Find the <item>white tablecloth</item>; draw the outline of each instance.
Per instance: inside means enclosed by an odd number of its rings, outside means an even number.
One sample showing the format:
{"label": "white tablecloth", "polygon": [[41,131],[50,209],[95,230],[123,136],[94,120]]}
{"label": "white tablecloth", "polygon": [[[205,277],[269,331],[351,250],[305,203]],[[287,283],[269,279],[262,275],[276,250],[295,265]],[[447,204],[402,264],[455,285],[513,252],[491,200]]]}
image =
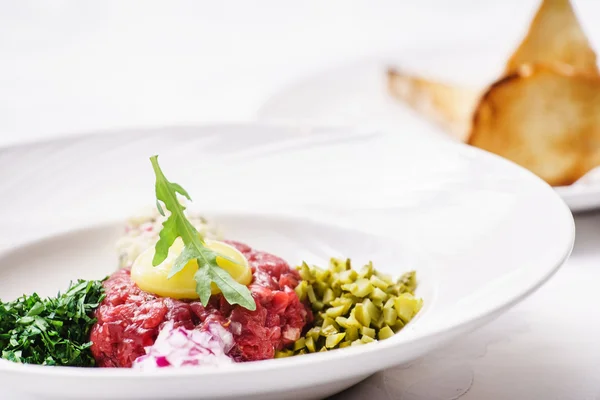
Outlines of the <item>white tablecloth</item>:
{"label": "white tablecloth", "polygon": [[[536,0],[495,2],[473,0],[375,1],[322,0],[286,1],[244,1],[100,2],[72,1],[0,1],[0,146],[98,129],[252,119],[260,104],[283,85],[321,69],[366,56],[434,45],[465,47],[484,42],[507,53],[523,33],[536,4]],[[338,397],[345,399],[466,399],[600,399],[600,382],[596,377],[600,362],[600,321],[596,307],[600,302],[600,213],[577,216],[577,240],[573,255],[565,267],[543,288],[497,321],[412,365],[380,373]],[[600,2],[593,0],[574,0],[592,41],[600,42],[600,25],[595,23],[600,11]],[[11,395],[2,393],[2,399],[11,399]]]}

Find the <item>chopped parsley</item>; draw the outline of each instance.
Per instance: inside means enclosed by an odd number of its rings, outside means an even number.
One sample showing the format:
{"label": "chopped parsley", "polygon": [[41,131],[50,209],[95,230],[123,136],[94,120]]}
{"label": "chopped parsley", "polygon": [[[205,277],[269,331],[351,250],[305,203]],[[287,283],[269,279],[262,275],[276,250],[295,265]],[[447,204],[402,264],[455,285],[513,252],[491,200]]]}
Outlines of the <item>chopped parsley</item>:
{"label": "chopped parsley", "polygon": [[90,330],[96,321],[92,314],[105,297],[102,281],[94,281],[78,280],[75,284],[71,284],[65,293],[49,298],[43,299],[37,294],[25,295],[11,302],[0,303],[0,346],[2,358],[19,363],[64,366],[93,367],[95,362],[90,350],[91,343],[89,339]]}

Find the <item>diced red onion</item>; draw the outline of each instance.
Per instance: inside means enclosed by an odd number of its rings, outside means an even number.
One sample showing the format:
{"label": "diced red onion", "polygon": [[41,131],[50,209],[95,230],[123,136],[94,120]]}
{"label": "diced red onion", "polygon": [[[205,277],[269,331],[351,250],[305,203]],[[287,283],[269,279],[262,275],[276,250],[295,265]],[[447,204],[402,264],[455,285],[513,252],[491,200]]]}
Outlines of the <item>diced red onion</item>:
{"label": "diced red onion", "polygon": [[240,335],[242,331],[242,325],[240,322],[232,321],[231,320],[230,327],[231,332],[235,335]]}
{"label": "diced red onion", "polygon": [[154,344],[146,348],[146,355],[137,358],[133,364],[133,368],[142,369],[150,369],[168,367],[179,367],[216,366],[234,362],[227,354],[234,345],[232,334],[217,322],[207,322],[202,329],[188,330],[182,327],[174,328],[173,322],[169,321],[163,326]]}

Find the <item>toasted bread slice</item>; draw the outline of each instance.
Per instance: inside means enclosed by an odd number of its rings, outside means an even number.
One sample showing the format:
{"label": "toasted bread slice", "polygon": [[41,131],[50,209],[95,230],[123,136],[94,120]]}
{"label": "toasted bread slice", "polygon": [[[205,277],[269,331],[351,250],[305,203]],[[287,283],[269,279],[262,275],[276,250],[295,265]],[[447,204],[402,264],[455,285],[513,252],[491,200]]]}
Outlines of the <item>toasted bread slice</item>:
{"label": "toasted bread slice", "polygon": [[481,91],[459,86],[455,86],[389,69],[388,74],[388,84],[389,90],[392,95],[406,104],[418,113],[433,121],[455,138],[464,142],[467,138],[474,109],[478,102]]}
{"label": "toasted bread slice", "polygon": [[474,114],[473,124],[468,143],[506,158],[528,169],[553,186],[570,185],[594,167],[600,165],[600,78],[592,74],[581,74],[571,67],[557,66],[524,65],[512,74],[494,83],[483,96]]}
{"label": "toasted bread slice", "polygon": [[534,18],[524,39],[510,58],[505,69],[505,75],[513,74],[522,64],[542,64],[546,65],[561,64],[567,64],[590,75],[599,75],[596,56],[580,24],[569,0],[543,0]]}

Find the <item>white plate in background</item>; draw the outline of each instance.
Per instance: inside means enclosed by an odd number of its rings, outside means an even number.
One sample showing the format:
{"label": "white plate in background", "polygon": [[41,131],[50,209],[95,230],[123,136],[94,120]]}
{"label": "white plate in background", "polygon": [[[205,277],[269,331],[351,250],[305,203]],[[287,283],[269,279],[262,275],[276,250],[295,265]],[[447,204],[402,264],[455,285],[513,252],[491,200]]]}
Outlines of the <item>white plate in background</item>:
{"label": "white plate in background", "polygon": [[18,289],[48,291],[62,289],[69,277],[101,274],[113,270],[111,246],[119,221],[154,201],[153,175],[148,157],[157,153],[166,176],[185,187],[195,201],[194,208],[213,216],[230,235],[282,253],[293,264],[305,257],[326,258],[329,253],[371,259],[385,271],[417,269],[427,305],[411,327],[392,339],[366,346],[300,357],[239,364],[217,371],[207,369],[150,371],[43,367],[0,362],[1,387],[53,398],[119,398],[126,399],[215,398],[281,399],[290,398],[321,398],[351,385],[384,368],[409,362],[494,319],[537,289],[563,264],[572,249],[574,229],[572,214],[553,190],[530,173],[500,158],[469,147],[445,141],[431,141],[422,136],[388,135],[342,128],[295,128],[272,125],[248,124],[111,132],[0,149],[0,194],[5,200],[0,211],[0,274],[0,296],[15,296]]}
{"label": "white plate in background", "polygon": [[[281,122],[304,125],[355,126],[377,129],[396,135],[414,135],[437,139],[451,140],[447,134],[400,102],[389,95],[387,90],[386,71],[388,67],[398,67],[428,77],[454,83],[482,87],[490,84],[501,74],[504,61],[509,55],[479,48],[454,50],[442,48],[435,50],[405,51],[392,57],[365,60],[328,70],[291,85],[272,96],[258,111],[258,120],[268,122]],[[600,174],[596,172],[584,178],[574,185],[554,188],[574,212],[600,208]]]}

